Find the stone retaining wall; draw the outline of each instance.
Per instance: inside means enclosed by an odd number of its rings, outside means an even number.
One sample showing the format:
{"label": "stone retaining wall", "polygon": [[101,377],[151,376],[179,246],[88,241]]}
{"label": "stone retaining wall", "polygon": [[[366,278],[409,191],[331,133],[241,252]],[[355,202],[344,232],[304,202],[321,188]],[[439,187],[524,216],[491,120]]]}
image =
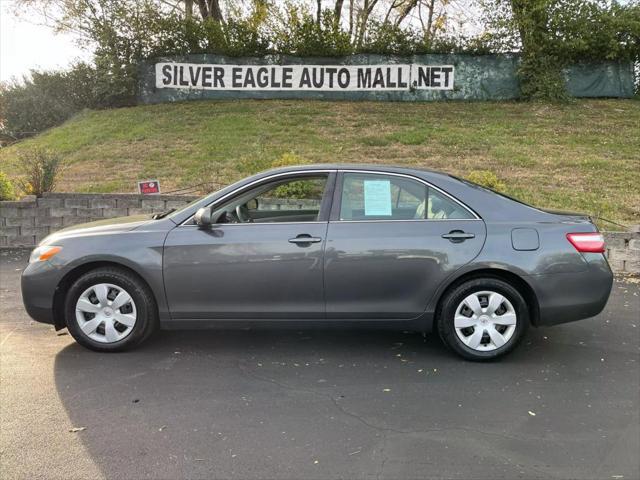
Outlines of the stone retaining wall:
{"label": "stone retaining wall", "polygon": [[[0,247],[33,247],[49,234],[64,227],[81,223],[115,217],[164,211],[171,208],[178,208],[192,201],[198,197],[170,195],[144,196],[133,194],[85,194],[47,193],[41,198],[27,197],[19,201],[0,201]],[[604,232],[607,243],[607,256],[613,270],[620,273],[640,274],[640,232]],[[276,210],[281,208],[286,204],[288,208],[307,208],[311,205],[304,201],[269,200],[268,208]],[[268,207],[263,202],[262,208]]]}
{"label": "stone retaining wall", "polygon": [[605,232],[605,237],[607,249],[606,254],[611,267],[615,272],[624,273],[640,274],[640,232]]}
{"label": "stone retaining wall", "polygon": [[50,233],[71,225],[109,218],[131,215],[161,212],[171,208],[180,208],[198,197],[170,195],[143,196],[134,194],[86,194],[46,193],[42,198],[26,197],[19,201],[0,201],[0,247],[33,247]]}

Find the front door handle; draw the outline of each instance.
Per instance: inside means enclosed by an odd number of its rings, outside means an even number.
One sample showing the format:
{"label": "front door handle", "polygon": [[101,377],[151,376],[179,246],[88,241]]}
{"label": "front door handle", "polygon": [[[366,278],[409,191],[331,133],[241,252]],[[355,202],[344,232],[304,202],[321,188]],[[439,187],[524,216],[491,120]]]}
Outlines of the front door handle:
{"label": "front door handle", "polygon": [[313,237],[307,234],[301,234],[294,238],[288,239],[289,243],[298,244],[305,244],[318,243],[322,241],[322,238],[318,237]]}
{"label": "front door handle", "polygon": [[469,239],[475,238],[475,234],[471,233],[467,233],[460,230],[454,230],[442,235],[442,238],[450,240],[453,243],[459,243]]}

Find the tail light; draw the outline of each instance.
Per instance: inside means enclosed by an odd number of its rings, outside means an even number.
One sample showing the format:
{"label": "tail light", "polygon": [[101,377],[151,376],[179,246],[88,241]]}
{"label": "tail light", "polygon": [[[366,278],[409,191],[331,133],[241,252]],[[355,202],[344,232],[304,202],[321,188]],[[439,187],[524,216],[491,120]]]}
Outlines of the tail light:
{"label": "tail light", "polygon": [[603,235],[600,233],[570,233],[566,235],[569,242],[575,247],[578,252],[587,253],[605,253],[605,244]]}

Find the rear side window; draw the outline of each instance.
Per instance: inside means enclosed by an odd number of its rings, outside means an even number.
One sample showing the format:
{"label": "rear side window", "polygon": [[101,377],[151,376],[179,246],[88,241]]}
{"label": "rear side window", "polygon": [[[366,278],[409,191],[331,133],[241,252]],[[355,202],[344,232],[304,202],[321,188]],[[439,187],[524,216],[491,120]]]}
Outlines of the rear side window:
{"label": "rear side window", "polygon": [[427,209],[426,216],[427,219],[471,219],[475,218],[469,211],[450,198],[433,188],[429,188]]}
{"label": "rear side window", "polygon": [[365,220],[463,219],[474,218],[467,210],[446,196],[422,183],[408,178],[389,175],[346,173],[343,179],[340,212],[340,220],[352,221]]}

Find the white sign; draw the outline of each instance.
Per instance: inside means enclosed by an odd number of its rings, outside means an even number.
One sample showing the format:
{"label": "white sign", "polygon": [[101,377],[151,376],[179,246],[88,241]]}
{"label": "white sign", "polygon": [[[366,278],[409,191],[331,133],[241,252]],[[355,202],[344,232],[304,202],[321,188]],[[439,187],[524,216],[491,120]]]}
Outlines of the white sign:
{"label": "white sign", "polygon": [[157,63],[155,67],[157,88],[209,90],[300,91],[392,91],[416,89],[452,90],[454,85],[454,65],[429,65],[407,64],[379,65],[242,65],[175,63]]}
{"label": "white sign", "polygon": [[391,201],[391,186],[389,180],[364,180],[364,192],[365,216],[392,216]]}

